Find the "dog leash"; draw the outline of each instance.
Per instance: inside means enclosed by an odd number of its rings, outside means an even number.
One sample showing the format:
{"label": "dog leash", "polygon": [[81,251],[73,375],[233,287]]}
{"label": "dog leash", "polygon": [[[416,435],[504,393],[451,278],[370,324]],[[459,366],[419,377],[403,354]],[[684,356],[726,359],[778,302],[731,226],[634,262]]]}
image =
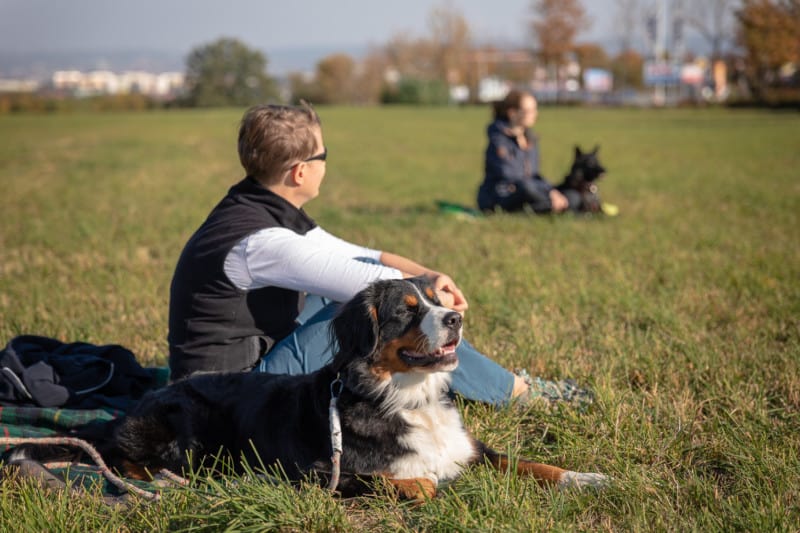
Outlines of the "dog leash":
{"label": "dog leash", "polygon": [[331,397],[329,407],[329,422],[331,438],[332,454],[331,460],[332,468],[331,477],[328,486],[328,490],[335,491],[338,485],[340,477],[340,462],[342,451],[342,439],[341,424],[339,412],[337,405],[338,398],[343,388],[343,383],[340,378],[340,374],[337,373],[336,379],[332,381],[330,387]]}
{"label": "dog leash", "polygon": [[99,468],[108,481],[122,491],[133,493],[148,500],[159,500],[161,495],[143,490],[115,475],[111,471],[95,448],[90,444],[84,440],[72,437],[5,437],[0,439],[0,445],[11,446],[16,446],[24,444],[51,445],[71,446],[80,448],[87,453]]}

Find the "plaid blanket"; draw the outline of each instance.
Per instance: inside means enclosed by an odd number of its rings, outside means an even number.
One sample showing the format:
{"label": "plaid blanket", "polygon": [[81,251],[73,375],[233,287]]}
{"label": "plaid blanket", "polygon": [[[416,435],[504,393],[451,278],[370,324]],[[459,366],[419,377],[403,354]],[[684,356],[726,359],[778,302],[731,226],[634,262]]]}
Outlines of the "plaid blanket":
{"label": "plaid blanket", "polygon": [[[0,435],[4,437],[47,437],[67,434],[71,430],[96,421],[107,421],[123,415],[123,411],[111,409],[93,409],[89,410],[14,406],[0,406]],[[9,450],[8,446],[0,446],[0,452]]]}
{"label": "plaid blanket", "polygon": [[[106,421],[123,415],[125,411],[109,408],[87,409],[73,409],[65,408],[0,405],[0,436],[9,437],[43,437],[67,434],[71,430],[96,421]],[[167,384],[169,373],[167,367],[155,367],[146,369],[154,376],[154,388],[160,388]],[[0,453],[8,448],[0,446]]]}
{"label": "plaid blanket", "polygon": [[[110,408],[88,409],[71,409],[65,408],[0,405],[0,437],[49,437],[66,435],[72,430],[94,422],[108,421],[124,415],[124,411]],[[53,468],[52,471],[72,480],[87,488],[96,483],[103,483],[103,493],[113,495],[120,494],[117,489],[105,481],[100,472],[91,465],[74,465],[67,468]],[[155,389],[167,385],[169,373],[167,368],[158,367],[146,369],[154,375]],[[144,488],[155,488],[146,483],[136,482],[135,484]],[[12,447],[0,444],[0,453],[7,451]]]}

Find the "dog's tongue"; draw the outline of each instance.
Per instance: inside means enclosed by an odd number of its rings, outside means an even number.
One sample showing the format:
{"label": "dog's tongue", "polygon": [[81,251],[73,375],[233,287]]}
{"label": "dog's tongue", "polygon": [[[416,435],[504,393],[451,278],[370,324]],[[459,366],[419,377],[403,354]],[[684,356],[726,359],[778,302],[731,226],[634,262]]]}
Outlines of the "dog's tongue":
{"label": "dog's tongue", "polygon": [[457,344],[456,342],[452,342],[439,348],[432,353],[435,355],[444,355],[452,353],[455,351]]}
{"label": "dog's tongue", "polygon": [[402,352],[407,363],[413,366],[427,366],[436,364],[454,356],[457,343],[450,343],[450,344],[443,346],[428,354],[407,350]]}

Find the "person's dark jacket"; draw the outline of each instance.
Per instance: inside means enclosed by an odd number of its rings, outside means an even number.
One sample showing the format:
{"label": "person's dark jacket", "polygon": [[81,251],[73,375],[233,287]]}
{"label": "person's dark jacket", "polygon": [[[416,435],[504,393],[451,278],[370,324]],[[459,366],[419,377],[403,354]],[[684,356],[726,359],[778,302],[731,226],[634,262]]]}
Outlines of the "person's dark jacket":
{"label": "person's dark jacket", "polygon": [[478,197],[479,208],[483,210],[491,210],[504,198],[509,196],[521,188],[523,181],[526,188],[533,188],[546,197],[554,187],[539,174],[539,140],[529,129],[526,133],[529,147],[525,149],[520,146],[515,136],[509,132],[510,124],[506,121],[497,119],[487,127],[488,144],[485,155],[484,179],[479,190]]}

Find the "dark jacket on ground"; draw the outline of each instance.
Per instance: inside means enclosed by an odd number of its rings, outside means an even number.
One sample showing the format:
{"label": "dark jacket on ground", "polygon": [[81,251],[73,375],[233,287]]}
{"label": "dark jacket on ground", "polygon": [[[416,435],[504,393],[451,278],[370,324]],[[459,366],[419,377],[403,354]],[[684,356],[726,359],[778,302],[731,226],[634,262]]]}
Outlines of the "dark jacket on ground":
{"label": "dark jacket on ground", "polygon": [[104,407],[125,410],[148,390],[157,385],[155,372],[141,367],[130,350],[118,345],[106,345],[98,346],[82,342],[64,343],[55,339],[32,335],[22,335],[13,338],[0,353],[0,405],[8,405],[92,409]]}
{"label": "dark jacket on ground", "polygon": [[255,179],[248,177],[233,186],[187,243],[180,257],[171,283],[169,315],[169,362],[172,380],[183,378],[197,370],[212,371],[242,371],[252,369],[260,357],[278,341],[293,331],[297,325],[295,320],[302,308],[304,296],[296,291],[275,287],[266,287],[249,291],[238,289],[224,273],[224,262],[230,250],[246,236],[266,228],[283,227],[302,235],[316,227],[315,222],[302,210],[260,185]]}

